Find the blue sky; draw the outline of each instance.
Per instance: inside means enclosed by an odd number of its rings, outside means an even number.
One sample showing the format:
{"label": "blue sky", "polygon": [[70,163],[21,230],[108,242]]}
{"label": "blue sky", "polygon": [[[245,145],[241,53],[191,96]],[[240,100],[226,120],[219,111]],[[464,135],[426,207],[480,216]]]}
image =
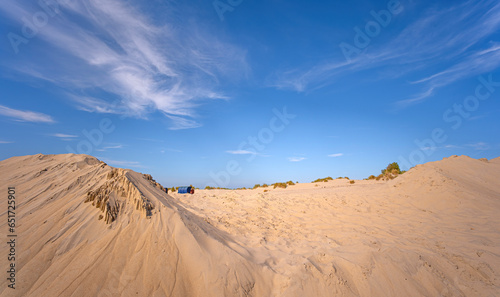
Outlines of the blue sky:
{"label": "blue sky", "polygon": [[86,1],[68,0],[16,1],[8,0],[0,3],[0,68],[0,124],[0,159],[29,154],[85,153],[95,156],[111,165],[148,173],[165,186],[181,185],[238,187],[289,180],[304,182],[327,176],[347,176],[360,179],[377,173],[390,162],[398,161],[405,170],[420,163],[438,160],[455,154],[491,158],[500,156],[500,3],[496,1],[250,1],[246,0],[194,1]]}

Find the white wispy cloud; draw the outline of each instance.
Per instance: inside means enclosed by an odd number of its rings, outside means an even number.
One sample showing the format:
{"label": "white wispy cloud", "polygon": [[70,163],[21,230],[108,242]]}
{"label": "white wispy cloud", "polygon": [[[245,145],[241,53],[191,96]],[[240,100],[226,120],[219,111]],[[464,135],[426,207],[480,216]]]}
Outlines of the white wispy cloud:
{"label": "white wispy cloud", "polygon": [[0,115],[2,115],[13,119],[17,121],[27,122],[46,123],[53,123],[56,121],[49,115],[37,112],[25,110],[20,110],[14,109],[1,105],[0,106]]}
{"label": "white wispy cloud", "polygon": [[107,146],[103,148],[105,149],[120,149],[124,147],[123,145],[119,144],[117,145]]}
{"label": "white wispy cloud", "polygon": [[402,108],[406,107],[410,105],[419,103],[423,101],[434,93],[435,87],[429,87],[428,89],[419,94],[417,94],[411,98],[402,100],[396,102],[396,107],[398,108]]}
{"label": "white wispy cloud", "polygon": [[0,140],[0,144],[5,144],[14,143],[11,141],[6,141]]}
{"label": "white wispy cloud", "polygon": [[144,168],[144,166],[139,162],[135,161],[119,160],[114,160],[100,157],[96,157],[100,160],[101,160],[110,165],[116,166],[127,167],[140,168]]}
{"label": "white wispy cloud", "polygon": [[340,157],[344,155],[343,153],[336,153],[332,154],[329,154],[328,157]]}
{"label": "white wispy cloud", "polygon": [[192,119],[189,119],[184,117],[168,115],[167,117],[171,120],[172,120],[172,124],[169,128],[170,130],[174,130],[191,129],[201,127],[202,125],[196,121]]}
{"label": "white wispy cloud", "polygon": [[120,149],[124,147],[125,146],[121,144],[117,144],[115,145],[111,145],[105,146],[101,148],[96,148],[96,151],[100,151],[102,152],[106,151],[110,149]]}
{"label": "white wispy cloud", "polygon": [[463,146],[456,145],[450,144],[446,144],[448,145],[438,146],[430,146],[422,147],[421,150],[426,151],[431,151],[445,149],[461,149],[465,147]]}
{"label": "white wispy cloud", "polygon": [[50,136],[59,138],[61,140],[66,141],[70,141],[74,140],[79,137],[76,135],[60,133],[54,133],[56,134],[51,134]]}
{"label": "white wispy cloud", "polygon": [[302,161],[306,159],[305,157],[290,157],[287,159],[291,162],[298,162]]}
{"label": "white wispy cloud", "polygon": [[248,154],[252,155],[256,155],[258,153],[254,151],[244,150],[229,150],[227,151],[226,152],[226,153],[238,155],[248,155]]}
{"label": "white wispy cloud", "polygon": [[426,151],[430,151],[446,149],[463,149],[484,150],[490,150],[493,146],[487,143],[483,142],[478,142],[474,143],[471,143],[459,145],[451,144],[444,145],[442,146],[431,146],[423,147],[422,150]]}
{"label": "white wispy cloud", "polygon": [[[116,0],[104,1],[90,0],[85,2],[75,1],[57,1],[60,7],[59,15],[49,19],[49,24],[40,29],[36,39],[42,39],[49,47],[48,53],[42,64],[40,59],[29,60],[24,63],[10,63],[10,67],[27,76],[34,77],[54,83],[66,90],[79,109],[91,112],[122,114],[142,118],[155,111],[160,111],[169,117],[173,123],[171,129],[185,129],[199,127],[195,110],[202,100],[227,99],[226,95],[218,91],[221,77],[227,80],[236,80],[248,74],[249,68],[247,64],[245,51],[221,40],[208,32],[203,25],[179,19],[174,14],[175,9],[166,10],[161,22],[155,22],[137,6],[133,6],[130,2]],[[21,26],[22,17],[33,14],[40,8],[25,2],[1,2],[0,9]],[[29,44],[20,44],[20,52],[25,47],[31,46],[31,39]]]}
{"label": "white wispy cloud", "polygon": [[398,70],[396,75],[393,71],[380,72],[376,79],[388,79],[397,77],[417,71],[424,72],[429,69],[428,75],[416,80],[411,84],[422,84],[423,91],[409,98],[397,102],[397,107],[404,107],[422,102],[433,94],[437,88],[444,86],[465,78],[471,77],[497,69],[500,65],[500,45],[496,43],[491,43],[485,46],[479,44],[500,30],[500,3],[494,0],[482,1],[469,0],[452,6],[447,5],[440,8],[431,7],[403,29],[389,41],[381,44],[374,40],[364,51],[349,62],[339,53],[336,57],[329,60],[320,61],[315,65],[281,71],[270,76],[268,85],[281,89],[289,89],[299,92],[309,92],[333,83],[341,78],[368,70],[389,68]]}
{"label": "white wispy cloud", "polygon": [[143,138],[135,138],[139,140],[152,142],[163,143],[166,141],[161,139],[144,138]]}
{"label": "white wispy cloud", "polygon": [[178,153],[182,153],[184,151],[180,150],[171,148],[161,148],[160,152],[163,153],[168,152],[166,151]]}
{"label": "white wispy cloud", "polygon": [[475,143],[467,144],[466,146],[471,148],[475,150],[487,150],[491,149],[491,145],[487,144],[489,143],[482,142],[479,142]]}
{"label": "white wispy cloud", "polygon": [[60,138],[75,138],[79,137],[76,135],[68,134],[58,133],[54,133],[56,134],[52,134],[52,136]]}

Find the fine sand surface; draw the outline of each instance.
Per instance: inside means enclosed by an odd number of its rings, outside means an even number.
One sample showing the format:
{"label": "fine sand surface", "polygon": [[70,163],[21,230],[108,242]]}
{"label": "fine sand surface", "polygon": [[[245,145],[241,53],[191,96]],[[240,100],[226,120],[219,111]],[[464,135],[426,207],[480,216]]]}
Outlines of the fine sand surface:
{"label": "fine sand surface", "polygon": [[500,296],[500,158],[479,161],[462,155],[418,166],[391,181],[357,181],[352,185],[345,179],[317,183],[297,184],[284,189],[260,188],[253,190],[197,190],[194,195],[168,194],[150,177],[133,171],[113,168],[89,155],[39,155],[15,157],[0,162],[0,178],[3,207],[0,211],[0,235],[5,242],[7,237],[7,187],[16,187],[16,275],[16,290],[7,288],[8,246],[0,245],[0,261],[3,275],[0,279],[0,296],[324,296]]}

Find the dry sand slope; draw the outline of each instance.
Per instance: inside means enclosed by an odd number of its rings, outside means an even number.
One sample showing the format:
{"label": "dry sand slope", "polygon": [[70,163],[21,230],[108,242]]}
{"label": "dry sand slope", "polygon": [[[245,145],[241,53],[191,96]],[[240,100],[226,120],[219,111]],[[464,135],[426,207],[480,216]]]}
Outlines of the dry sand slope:
{"label": "dry sand slope", "polygon": [[[334,180],[326,183],[293,185],[286,189],[226,190],[199,190],[193,195],[165,194],[160,185],[149,177],[133,171],[113,168],[90,156],[69,154],[15,157],[0,162],[3,207],[0,211],[0,236],[5,240],[7,231],[7,186],[15,186],[17,206],[16,290],[7,288],[6,272],[1,278],[0,296],[308,296],[500,296],[500,158],[488,161],[455,156],[441,161],[420,165],[390,182]],[[4,243],[0,247],[1,268],[6,271],[8,248]]]}

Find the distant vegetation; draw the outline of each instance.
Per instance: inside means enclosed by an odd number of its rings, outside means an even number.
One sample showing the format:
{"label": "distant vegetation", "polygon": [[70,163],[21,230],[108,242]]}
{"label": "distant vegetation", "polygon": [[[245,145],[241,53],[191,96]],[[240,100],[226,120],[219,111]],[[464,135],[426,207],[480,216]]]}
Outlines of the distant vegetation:
{"label": "distant vegetation", "polygon": [[205,190],[221,189],[227,190],[231,190],[232,189],[220,187],[215,187],[207,186],[206,185]]}
{"label": "distant vegetation", "polygon": [[[312,182],[312,183],[323,182],[328,182],[329,180],[333,180],[333,178],[331,177],[327,177],[325,178],[320,178],[313,181]],[[345,179],[349,180],[349,177],[338,177],[335,179]]]}
{"label": "distant vegetation", "polygon": [[320,178],[313,181],[311,182],[313,183],[322,182],[326,182],[330,180],[334,180],[333,179],[332,177],[327,177],[325,178]]}
{"label": "distant vegetation", "polygon": [[294,182],[290,180],[291,181],[284,182],[280,182],[272,184],[273,187],[276,188],[287,188],[287,186],[291,185],[295,185],[295,183]]}
{"label": "distant vegetation", "polygon": [[[285,182],[279,182],[271,184],[272,187],[273,185],[273,188],[285,188],[288,186],[295,185],[295,184],[292,180]],[[257,184],[256,183],[252,189],[256,189],[262,187],[262,188],[266,188],[270,186],[264,183],[263,185]],[[243,189],[245,189],[244,187]],[[265,191],[267,191],[266,189]]]}
{"label": "distant vegetation", "polygon": [[375,177],[374,175],[370,175],[367,179],[370,180],[391,180],[395,178],[399,175],[404,173],[407,171],[401,171],[398,162],[394,162],[389,164],[386,168],[381,170],[381,174]]}
{"label": "distant vegetation", "polygon": [[354,180],[350,180],[350,184],[354,184],[356,182]]}

